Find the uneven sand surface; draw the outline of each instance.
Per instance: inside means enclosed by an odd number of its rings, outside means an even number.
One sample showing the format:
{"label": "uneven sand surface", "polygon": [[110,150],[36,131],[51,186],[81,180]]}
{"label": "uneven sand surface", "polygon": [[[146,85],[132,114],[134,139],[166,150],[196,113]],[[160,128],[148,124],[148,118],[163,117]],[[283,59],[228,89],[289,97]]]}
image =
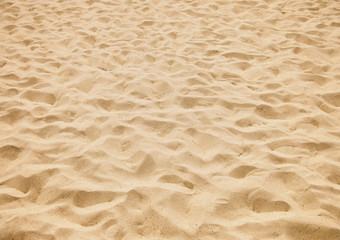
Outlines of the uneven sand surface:
{"label": "uneven sand surface", "polygon": [[335,0],[257,0],[253,1],[153,0],[66,0],[0,0],[0,240],[7,240],[85,240],[138,239],[315,240],[340,240],[340,2]]}

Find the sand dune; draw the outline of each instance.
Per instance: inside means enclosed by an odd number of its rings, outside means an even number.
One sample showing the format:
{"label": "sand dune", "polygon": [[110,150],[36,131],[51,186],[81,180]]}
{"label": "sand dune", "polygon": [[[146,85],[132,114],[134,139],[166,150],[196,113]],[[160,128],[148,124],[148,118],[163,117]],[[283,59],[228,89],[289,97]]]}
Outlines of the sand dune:
{"label": "sand dune", "polygon": [[50,1],[1,0],[0,8],[0,240],[88,239],[144,239],[311,240],[340,240],[340,231],[340,2],[324,0],[255,0],[251,1],[177,0],[84,0]]}

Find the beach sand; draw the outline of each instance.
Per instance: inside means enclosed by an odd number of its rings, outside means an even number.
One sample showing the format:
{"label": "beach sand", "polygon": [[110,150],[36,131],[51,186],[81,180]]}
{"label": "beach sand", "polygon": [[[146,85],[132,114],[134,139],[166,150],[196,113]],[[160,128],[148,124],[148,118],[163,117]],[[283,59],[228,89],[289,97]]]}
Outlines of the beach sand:
{"label": "beach sand", "polygon": [[0,240],[87,240],[136,239],[315,240],[340,240],[340,2],[333,0],[256,0],[252,1],[176,0],[69,0],[65,1],[39,0],[1,0],[0,8]]}

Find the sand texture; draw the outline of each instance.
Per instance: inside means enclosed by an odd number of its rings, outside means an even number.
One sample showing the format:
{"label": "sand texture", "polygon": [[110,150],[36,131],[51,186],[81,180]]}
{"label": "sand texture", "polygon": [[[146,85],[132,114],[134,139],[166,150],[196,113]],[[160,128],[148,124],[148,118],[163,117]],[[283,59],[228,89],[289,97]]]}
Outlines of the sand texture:
{"label": "sand texture", "polygon": [[340,240],[340,1],[334,0],[123,0],[0,0],[0,240],[129,240],[133,239],[214,240]]}

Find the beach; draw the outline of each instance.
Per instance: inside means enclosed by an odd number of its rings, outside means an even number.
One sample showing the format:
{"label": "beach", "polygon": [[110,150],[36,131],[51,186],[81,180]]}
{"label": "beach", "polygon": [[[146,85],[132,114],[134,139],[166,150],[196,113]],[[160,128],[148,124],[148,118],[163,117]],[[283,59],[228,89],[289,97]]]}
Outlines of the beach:
{"label": "beach", "polygon": [[0,240],[74,240],[149,239],[300,240],[340,240],[340,1],[256,0],[251,1],[193,0],[72,0],[46,1],[2,0],[0,7]]}

